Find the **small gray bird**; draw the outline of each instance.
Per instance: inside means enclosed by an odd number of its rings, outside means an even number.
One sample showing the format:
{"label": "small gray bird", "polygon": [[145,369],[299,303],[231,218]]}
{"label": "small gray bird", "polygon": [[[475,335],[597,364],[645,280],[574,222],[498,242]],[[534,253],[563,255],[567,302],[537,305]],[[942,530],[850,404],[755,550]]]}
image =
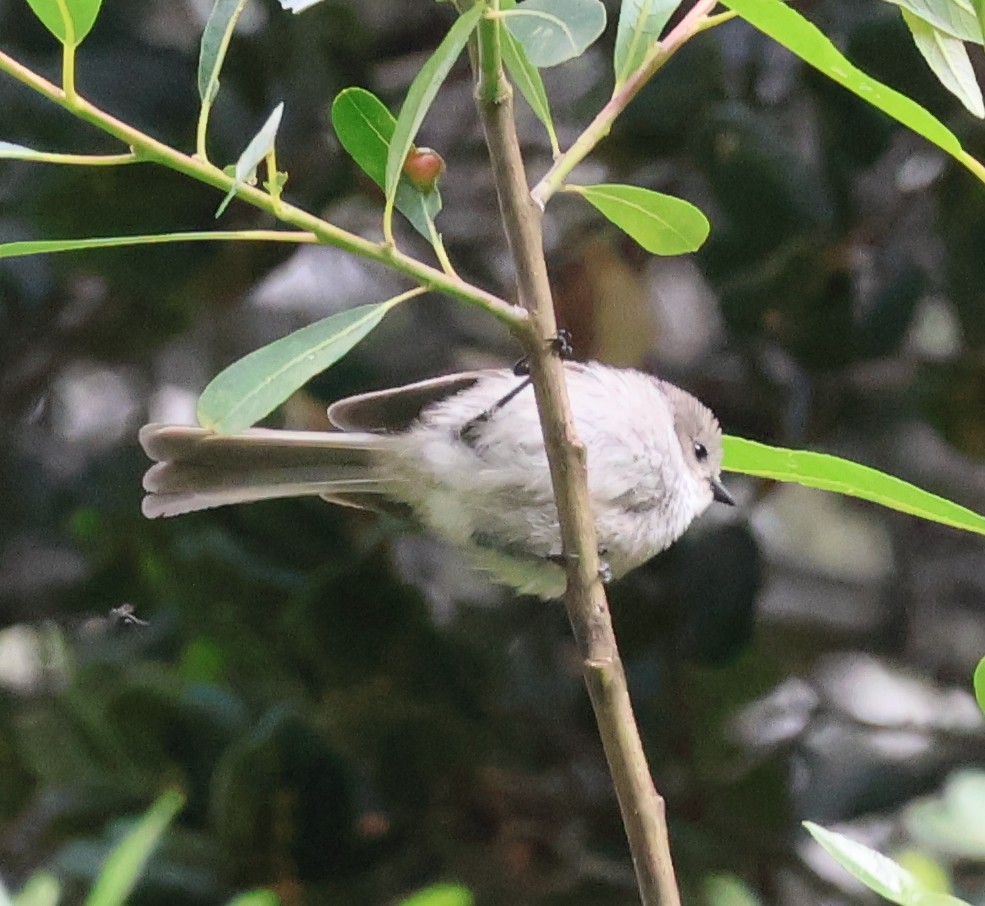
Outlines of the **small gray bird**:
{"label": "small gray bird", "polygon": [[[558,519],[533,390],[507,368],[455,374],[402,387],[345,398],[329,407],[327,415],[340,432],[317,432],[252,429],[231,437],[192,427],[151,424],[140,430],[140,442],[154,464],[144,478],[143,514],[151,518],[264,499],[312,495],[343,505],[410,515],[431,532],[466,551],[475,565],[516,590],[546,598],[559,597],[566,589]],[[722,441],[717,419],[697,398],[673,385],[637,371],[589,363],[566,362],[566,378],[576,430],[587,451],[588,482],[606,577],[620,577],[670,545],[713,500],[734,504],[720,480]]]}

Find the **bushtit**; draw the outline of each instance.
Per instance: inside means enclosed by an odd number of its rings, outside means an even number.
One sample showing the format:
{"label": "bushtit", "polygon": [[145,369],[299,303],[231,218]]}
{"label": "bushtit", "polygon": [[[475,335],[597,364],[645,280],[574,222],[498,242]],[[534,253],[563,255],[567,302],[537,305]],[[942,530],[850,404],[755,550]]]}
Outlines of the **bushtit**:
{"label": "bushtit", "polygon": [[[456,374],[338,401],[327,412],[338,433],[253,429],[236,436],[218,435],[200,428],[151,424],[140,430],[140,444],[155,463],[145,475],[143,513],[152,518],[261,499],[313,495],[341,505],[407,513],[436,535],[465,550],[476,565],[504,584],[546,598],[559,597],[566,588],[557,512],[532,388],[507,369]],[[588,480],[605,576],[619,577],[670,545],[712,501],[734,502],[719,480],[722,452],[721,431],[713,414],[693,396],[673,385],[637,371],[589,363],[566,362],[566,378],[576,430],[587,451]]]}

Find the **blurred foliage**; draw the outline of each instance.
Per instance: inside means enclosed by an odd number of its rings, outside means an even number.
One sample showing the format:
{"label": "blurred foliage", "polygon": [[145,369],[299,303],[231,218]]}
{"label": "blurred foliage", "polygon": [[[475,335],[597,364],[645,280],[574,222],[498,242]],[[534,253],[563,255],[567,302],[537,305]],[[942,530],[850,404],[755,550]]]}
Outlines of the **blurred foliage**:
{"label": "blurred foliage", "polygon": [[[464,889],[479,903],[634,903],[636,895],[617,810],[561,608],[502,595],[460,575],[448,554],[386,520],[303,501],[265,503],[152,524],[140,518],[139,423],[186,404],[217,371],[245,351],[342,306],[382,298],[380,273],[330,253],[235,244],[129,249],[22,259],[0,263],[0,628],[0,876],[15,891],[40,868],[58,876],[68,903],[80,902],[127,823],[167,787],[188,798],[131,902],[217,904],[250,887],[270,887],[284,903],[459,902]],[[731,22],[690,44],[635,101],[597,157],[607,176],[687,197],[710,215],[712,239],[687,267],[648,258],[561,198],[550,208],[551,271],[580,352],[653,367],[696,390],[732,432],[783,445],[831,447],[982,508],[985,401],[985,193],[929,147],[740,25]],[[981,731],[930,721],[883,727],[850,712],[862,689],[837,697],[818,676],[832,651],[871,655],[934,683],[964,683],[983,649],[981,543],[856,506],[870,535],[889,538],[891,573],[830,573],[821,548],[844,524],[819,522],[815,542],[791,556],[761,508],[770,488],[742,486],[750,522],[702,520],[676,547],[612,588],[614,616],[656,784],[666,796],[684,898],[717,903],[831,902],[833,881],[800,858],[801,817],[897,816],[895,843],[914,840],[917,818],[954,832],[954,797],[982,798],[947,785],[935,812],[908,810],[912,796],[940,788],[955,765],[985,762]],[[210,137],[215,160],[231,162],[277,102],[287,101],[277,152],[291,199],[359,230],[377,230],[380,193],[348,161],[329,132],[329,102],[342,87],[362,84],[393,106],[449,21],[446,8],[423,0],[377,5],[331,0],[297,18],[264,0],[231,46]],[[109,0],[80,57],[79,89],[117,115],[182,148],[194,143],[196,47],[206,4]],[[4,240],[211,228],[217,193],[148,165],[98,172],[5,162],[0,168],[0,235]],[[400,308],[368,342],[290,402],[282,417],[298,426],[320,426],[326,399],[516,354],[494,324],[430,298]],[[439,227],[460,271],[508,296],[510,284],[467,77],[453,74],[421,136],[448,160]],[[827,0],[804,6],[857,64],[928,105],[982,158],[985,135],[924,68],[898,15],[886,5]],[[0,139],[57,150],[108,151],[110,143],[12,82],[0,78]],[[595,109],[608,88],[605,56],[592,54],[546,75],[563,139]],[[56,49],[19,0],[0,0],[0,43],[14,56],[50,75],[58,70]],[[535,175],[550,165],[542,128],[521,110],[520,133]],[[698,289],[712,299],[691,354],[674,353],[675,328],[700,313]],[[954,867],[954,884],[971,900],[981,892],[979,853]],[[221,221],[228,228],[270,225],[235,201]],[[917,429],[939,445],[906,446]],[[687,293],[665,293],[669,273]]]}

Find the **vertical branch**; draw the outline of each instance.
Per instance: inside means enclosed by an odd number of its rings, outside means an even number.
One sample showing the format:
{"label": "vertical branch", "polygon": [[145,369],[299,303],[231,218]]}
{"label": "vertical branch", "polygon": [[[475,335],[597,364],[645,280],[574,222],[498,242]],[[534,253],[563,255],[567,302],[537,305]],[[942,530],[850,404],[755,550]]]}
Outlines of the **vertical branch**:
{"label": "vertical branch", "polygon": [[600,579],[596,531],[588,492],[585,450],[576,435],[561,362],[550,348],[557,329],[542,240],[542,210],[531,197],[515,128],[511,87],[506,80],[498,57],[497,20],[483,19],[479,23],[476,99],[490,155],[501,213],[514,265],[520,302],[529,315],[530,327],[527,351],[553,482],[567,567],[566,607],[583,665],[583,670],[623,818],[644,906],[679,906],[680,901],[670,853],[663,798],[655,791],[639,736],[614,635],[604,588]]}

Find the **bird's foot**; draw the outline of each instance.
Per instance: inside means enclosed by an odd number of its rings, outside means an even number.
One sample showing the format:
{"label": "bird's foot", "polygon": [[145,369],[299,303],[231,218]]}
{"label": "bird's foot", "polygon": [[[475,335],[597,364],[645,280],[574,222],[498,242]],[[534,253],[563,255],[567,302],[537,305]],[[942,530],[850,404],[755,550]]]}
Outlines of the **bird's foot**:
{"label": "bird's foot", "polygon": [[[569,360],[573,358],[574,352],[571,333],[566,328],[559,328],[557,334],[548,341],[549,350],[563,360]],[[529,376],[529,358],[525,356],[516,362],[513,368],[514,373],[518,376]]]}
{"label": "bird's foot", "polygon": [[[598,576],[601,582],[606,585],[612,581],[613,577],[613,573],[611,567],[605,558],[606,550],[600,547],[598,553],[599,559]],[[566,569],[570,562],[577,561],[577,555],[567,555],[562,553],[549,555],[546,559]]]}

